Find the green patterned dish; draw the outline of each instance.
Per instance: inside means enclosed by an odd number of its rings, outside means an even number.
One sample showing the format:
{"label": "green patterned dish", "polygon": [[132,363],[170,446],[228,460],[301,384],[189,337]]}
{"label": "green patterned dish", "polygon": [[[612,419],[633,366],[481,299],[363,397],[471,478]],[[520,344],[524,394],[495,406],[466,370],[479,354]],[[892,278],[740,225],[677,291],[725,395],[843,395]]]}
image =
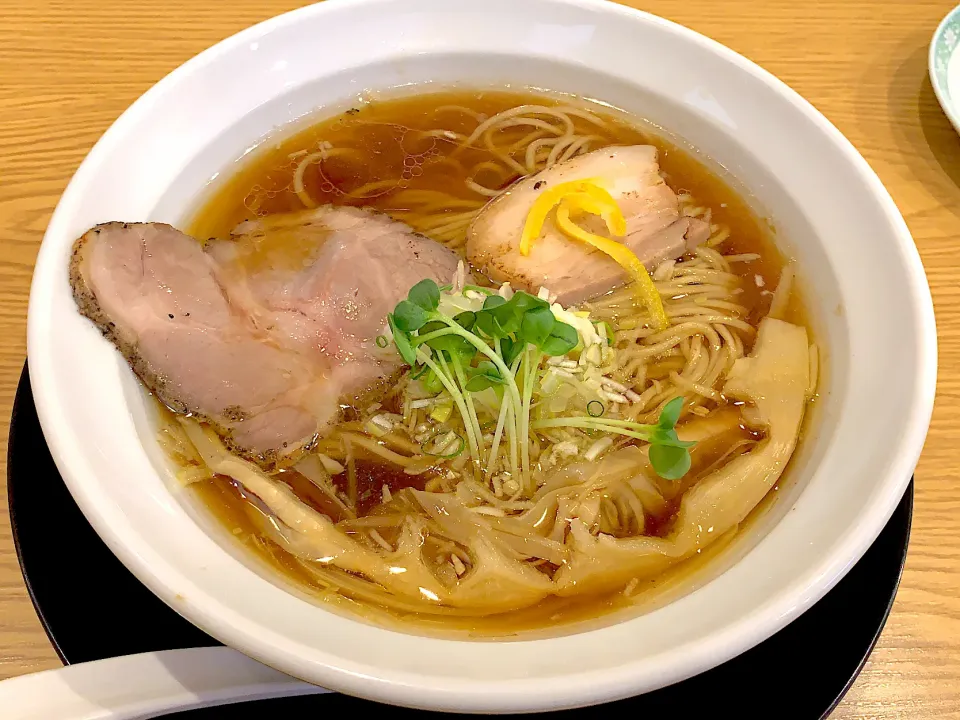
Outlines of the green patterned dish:
{"label": "green patterned dish", "polygon": [[944,18],[934,33],[929,50],[929,75],[936,95],[944,111],[956,129],[960,132],[960,51],[960,7],[957,7]]}

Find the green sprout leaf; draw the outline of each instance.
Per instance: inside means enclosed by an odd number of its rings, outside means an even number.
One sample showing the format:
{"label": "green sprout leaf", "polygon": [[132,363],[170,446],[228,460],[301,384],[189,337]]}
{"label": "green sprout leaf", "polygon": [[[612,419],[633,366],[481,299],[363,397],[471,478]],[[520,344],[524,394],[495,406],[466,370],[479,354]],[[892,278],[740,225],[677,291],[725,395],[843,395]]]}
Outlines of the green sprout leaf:
{"label": "green sprout leaf", "polygon": [[651,444],[649,456],[652,466],[659,476],[669,480],[675,480],[680,478],[688,472],[691,466],[691,458],[688,448],[695,443],[679,440],[675,427],[682,412],[684,402],[682,397],[677,397],[666,404],[661,411],[657,424],[651,431]]}
{"label": "green sprout leaf", "polygon": [[661,477],[668,480],[677,480],[684,476],[689,470],[691,466],[691,457],[688,449],[672,446],[657,444],[652,444],[649,451],[649,458],[655,472]]}
{"label": "green sprout leaf", "polygon": [[400,355],[407,364],[413,366],[416,364],[416,352],[410,342],[408,336],[404,331],[400,329],[394,314],[388,315],[388,322],[395,344]]}
{"label": "green sprout leaf", "polygon": [[539,348],[546,342],[557,321],[548,307],[532,307],[522,317],[519,338]]}
{"label": "green sprout leaf", "polygon": [[520,317],[512,300],[507,301],[497,294],[486,298],[483,309],[476,314],[476,326],[487,336],[494,339],[507,337],[518,330],[520,325]]}
{"label": "green sprout leaf", "polygon": [[657,425],[650,427],[650,443],[677,448],[688,448],[696,444],[691,441],[680,441],[676,432],[675,426],[681,414],[684,402],[682,397],[677,397],[666,404],[661,412]]}
{"label": "green sprout leaf", "polygon": [[549,305],[547,302],[527,293],[522,291],[517,291],[509,302],[515,307],[518,313],[524,313],[537,308],[544,308],[549,309]]}
{"label": "green sprout leaf", "polygon": [[[541,341],[549,335],[549,330],[544,327],[553,320],[552,313],[547,317],[549,306],[546,302],[525,292],[520,291],[514,294],[512,298],[508,301],[498,295],[490,295],[485,300],[483,309],[476,314],[476,327],[486,336],[493,339],[502,339],[517,334],[519,339],[524,339],[536,345],[540,344],[529,338]],[[532,316],[528,322],[528,337],[524,337],[523,324],[528,316]]]}
{"label": "green sprout leaf", "polygon": [[502,380],[498,378],[496,380],[485,375],[474,375],[468,380],[464,389],[469,392],[474,393],[480,392],[499,384],[503,384]]}
{"label": "green sprout leaf", "polygon": [[406,300],[402,300],[396,307],[393,314],[395,324],[401,331],[409,333],[420,329],[427,321],[426,312],[418,305]]}
{"label": "green sprout leaf", "polygon": [[451,358],[455,355],[469,360],[475,355],[476,349],[462,336],[450,333],[447,325],[439,321],[431,321],[424,324],[419,330],[418,339],[414,340],[414,345],[424,341],[418,340],[436,332],[448,331],[446,333],[426,340],[425,344],[433,349],[444,352]]}
{"label": "green sprout leaf", "polygon": [[505,334],[512,334],[519,331],[525,313],[540,307],[547,308],[549,307],[545,302],[527,293],[521,291],[514,294],[510,301],[500,301],[492,300],[493,296],[487,298],[482,313],[489,313],[497,322]]}
{"label": "green sprout leaf", "polygon": [[501,340],[501,353],[505,364],[509,367],[511,367],[526,345],[521,342],[515,342],[509,338],[505,338]]}
{"label": "green sprout leaf", "polygon": [[549,335],[546,339],[539,347],[547,356],[560,356],[565,355],[575,348],[579,341],[579,336],[575,328],[565,323],[557,321],[554,325]]}
{"label": "green sprout leaf", "polygon": [[474,368],[467,368],[467,374],[469,378],[465,388],[468,392],[478,392],[497,385],[505,384],[505,380],[502,376],[497,368],[489,361],[482,361]]}
{"label": "green sprout leaf", "polygon": [[673,430],[682,412],[684,401],[682,397],[676,397],[665,405],[661,411],[657,426],[664,430]]}
{"label": "green sprout leaf", "polygon": [[475,327],[482,335],[491,339],[503,339],[508,337],[510,333],[507,329],[502,326],[499,320],[493,313],[482,311],[477,314]]}
{"label": "green sprout leaf", "polygon": [[476,313],[469,311],[465,311],[454,316],[454,321],[466,330],[471,331],[476,323]]}
{"label": "green sprout leaf", "polygon": [[491,311],[497,306],[502,305],[506,302],[503,298],[497,295],[493,295],[486,298],[483,309],[476,314],[475,319],[475,328],[487,337],[494,339],[502,338],[506,336],[495,317]]}
{"label": "green sprout leaf", "polygon": [[449,326],[439,321],[434,320],[427,322],[418,329],[417,341],[422,342],[426,341],[429,346],[429,340],[425,337],[437,331],[446,331]]}
{"label": "green sprout leaf", "polygon": [[425,311],[432,311],[437,309],[439,305],[440,295],[440,290],[436,282],[430,279],[424,279],[412,287],[408,294],[408,300],[409,302]]}

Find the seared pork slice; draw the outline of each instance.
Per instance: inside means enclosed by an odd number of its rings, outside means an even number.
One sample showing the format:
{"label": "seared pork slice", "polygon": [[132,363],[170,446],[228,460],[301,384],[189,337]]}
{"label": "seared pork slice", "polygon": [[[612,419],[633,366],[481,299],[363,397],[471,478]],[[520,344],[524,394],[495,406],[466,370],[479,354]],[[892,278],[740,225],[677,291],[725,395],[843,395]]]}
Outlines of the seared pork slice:
{"label": "seared pork slice", "polygon": [[337,394],[322,383],[324,370],[299,353],[287,351],[254,332],[246,318],[234,312],[217,280],[214,260],[204,252],[201,244],[168,225],[110,223],[92,228],[76,242],[69,276],[78,306],[118,348],[145,384],[170,408],[181,413],[195,413],[212,423],[229,443],[247,454],[272,461],[279,455],[309,441],[317,432],[318,420],[336,413]]}
{"label": "seared pork slice", "polygon": [[268,468],[294,460],[338,417],[342,396],[356,397],[398,369],[400,362],[374,345],[387,313],[414,283],[427,276],[445,283],[456,269],[457,257],[448,250],[383,217],[348,209],[322,208],[293,222],[289,216],[279,220],[277,242],[272,241],[271,221],[248,224],[234,241],[214,241],[209,247],[167,225],[111,223],[90,229],[76,244],[69,274],[78,306],[120,350],[141,379],[168,406],[179,413],[191,413],[210,422],[233,451]]}
{"label": "seared pork slice", "polygon": [[356,397],[365,391],[374,380],[391,375],[402,363],[394,348],[379,349],[375,340],[383,330],[386,317],[414,284],[427,277],[446,284],[456,271],[459,258],[452,251],[383,214],[357,208],[325,206],[293,214],[271,216],[239,225],[230,240],[212,242],[207,252],[217,259],[220,274],[232,303],[245,309],[258,325],[280,329],[277,341],[308,355],[318,354],[329,365],[341,394]]}
{"label": "seared pork slice", "polygon": [[[480,213],[469,228],[466,248],[468,258],[473,265],[493,279],[533,293],[544,287],[555,293],[562,304],[571,305],[594,297],[629,281],[626,271],[607,255],[563,234],[555,227],[551,215],[528,256],[520,254],[520,239],[527,215],[540,194],[561,183],[578,180],[597,180],[616,199],[626,219],[627,233],[621,240],[651,270],[664,260],[679,257],[709,237],[709,225],[699,220],[680,216],[678,197],[660,177],[656,148],[652,146],[621,146],[600,149],[566,161],[524,179],[490,202]],[[579,223],[592,232],[606,236],[606,231],[600,218],[588,217]]]}

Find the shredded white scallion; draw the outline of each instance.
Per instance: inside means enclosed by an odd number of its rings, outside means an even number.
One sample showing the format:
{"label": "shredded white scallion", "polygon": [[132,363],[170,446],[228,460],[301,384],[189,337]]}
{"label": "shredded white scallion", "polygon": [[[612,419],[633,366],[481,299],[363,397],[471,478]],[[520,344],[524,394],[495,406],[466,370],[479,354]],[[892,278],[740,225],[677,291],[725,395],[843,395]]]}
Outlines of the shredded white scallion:
{"label": "shredded white scallion", "polygon": [[325,470],[332,475],[337,475],[344,472],[345,468],[342,464],[325,454],[318,453],[317,456]]}
{"label": "shredded white scallion", "polygon": [[613,442],[612,438],[608,437],[597,439],[584,453],[584,458],[591,462],[595,460],[604,452],[612,446]]}

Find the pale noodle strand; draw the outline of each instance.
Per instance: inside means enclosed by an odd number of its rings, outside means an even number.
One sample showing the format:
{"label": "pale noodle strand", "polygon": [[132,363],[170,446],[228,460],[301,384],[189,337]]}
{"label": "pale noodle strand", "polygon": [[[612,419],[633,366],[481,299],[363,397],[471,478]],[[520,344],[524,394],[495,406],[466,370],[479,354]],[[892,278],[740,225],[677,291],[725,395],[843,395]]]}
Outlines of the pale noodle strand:
{"label": "pale noodle strand", "polygon": [[293,188],[298,197],[308,209],[317,207],[316,201],[310,196],[305,187],[304,180],[304,174],[308,166],[317,163],[322,176],[322,162],[332,157],[358,154],[358,150],[351,148],[326,148],[310,154],[300,160],[294,173],[293,182]]}
{"label": "pale noodle strand", "polygon": [[502,122],[523,115],[544,115],[556,118],[563,123],[566,133],[572,133],[575,127],[569,117],[569,113],[566,108],[562,110],[557,108],[535,105],[521,105],[501,112],[481,123],[468,138],[464,145],[469,146],[476,142],[485,132]]}

